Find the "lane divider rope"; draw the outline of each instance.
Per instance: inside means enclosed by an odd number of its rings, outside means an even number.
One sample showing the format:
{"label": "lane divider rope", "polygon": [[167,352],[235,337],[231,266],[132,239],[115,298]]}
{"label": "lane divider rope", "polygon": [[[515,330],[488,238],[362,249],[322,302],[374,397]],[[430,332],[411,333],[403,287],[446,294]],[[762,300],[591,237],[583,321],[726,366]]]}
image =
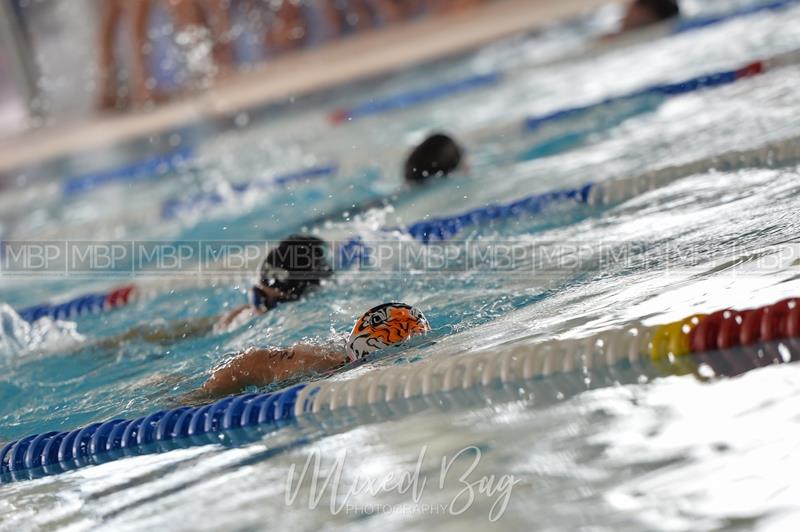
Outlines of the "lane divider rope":
{"label": "lane divider rope", "polygon": [[59,321],[106,312],[141,301],[150,300],[162,294],[181,290],[246,284],[252,281],[252,274],[248,272],[229,271],[217,274],[187,275],[157,279],[144,279],[115,288],[108,292],[82,294],[58,303],[45,303],[18,310],[19,317],[31,323],[45,316]]}
{"label": "lane divider rope", "polygon": [[766,71],[767,65],[765,61],[756,61],[737,69],[717,72],[693,77],[677,82],[652,85],[623,95],[607,98],[599,102],[586,105],[567,108],[542,115],[527,118],[524,122],[524,130],[529,131],[535,131],[547,123],[555,122],[631,100],[655,96],[664,98],[677,96],[730,84],[742,79],[759,75]]}
{"label": "lane divider rope", "polygon": [[[677,82],[655,85],[620,96],[608,98],[597,103],[563,109],[543,115],[525,119],[523,129],[528,132],[536,131],[548,124],[576,117],[632,100],[670,97],[720,87],[773,70],[800,63],[800,51],[794,51],[750,63],[738,69],[701,75]],[[273,181],[243,183],[230,186],[229,190],[206,192],[187,198],[173,198],[164,203],[161,215],[163,219],[172,219],[184,212],[191,212],[202,206],[212,206],[220,204],[228,198],[238,196],[252,189],[279,184],[306,181],[335,174],[338,169],[334,166],[316,167],[279,177]],[[565,200],[579,200],[581,195],[580,189],[543,194],[537,202],[534,197],[525,198],[506,207],[498,206],[494,212],[491,206],[454,218],[446,218],[433,221],[433,230],[441,229],[441,234],[446,235],[449,227],[456,228],[463,224],[471,225],[477,220],[493,220],[511,211],[525,209],[526,205],[539,209],[539,204],[547,204]],[[409,231],[415,239],[425,241],[426,221],[410,226]]]}
{"label": "lane divider rope", "polygon": [[64,181],[63,188],[63,194],[68,197],[86,193],[102,186],[117,183],[128,183],[138,181],[155,179],[168,173],[179,169],[193,157],[193,149],[185,148],[163,155],[159,155],[113,169],[71,177]]}
{"label": "lane divider rope", "polygon": [[336,175],[339,170],[338,166],[330,164],[311,167],[279,175],[267,180],[258,180],[228,185],[226,189],[202,192],[186,197],[168,199],[162,204],[161,215],[162,219],[169,220],[174,219],[187,212],[194,212],[199,208],[216,206],[232,198],[236,198],[254,190],[259,190],[299,183],[304,183]]}
{"label": "lane divider rope", "polygon": [[[775,167],[795,163],[800,159],[800,137],[794,137],[746,150],[736,150],[680,165],[672,166],[634,176],[600,182],[590,182],[575,188],[530,195],[508,203],[489,205],[452,216],[424,220],[405,227],[401,230],[423,245],[433,242],[449,240],[468,229],[482,225],[538,215],[555,206],[602,207],[618,204],[686,177],[714,170],[724,171],[748,167]],[[40,318],[68,319],[115,309],[135,301],[153,297],[161,293],[188,288],[196,288],[248,282],[247,274],[239,272],[227,272],[217,276],[191,276],[144,281],[125,285],[106,293],[91,293],[80,295],[59,303],[44,303],[19,310],[18,314],[27,321],[32,322]],[[363,237],[355,236],[339,244],[335,250],[338,268],[351,268],[369,254],[368,245]],[[126,298],[113,297],[116,292],[123,291],[132,286]]]}
{"label": "lane divider rope", "polygon": [[[576,340],[555,340],[531,346],[518,345],[477,353],[376,370],[351,380],[301,383],[273,393],[250,393],[224,398],[210,405],[162,410],[133,420],[115,419],[65,432],[47,432],[26,437],[8,444],[0,451],[0,474],[5,479],[24,479],[28,473],[50,474],[133,455],[169,449],[169,442],[179,440],[188,445],[207,444],[221,433],[243,427],[277,428],[294,419],[326,414],[350,408],[368,407],[462,391],[502,385],[572,373],[587,374],[590,370],[611,367],[621,362],[633,364],[649,363],[668,370],[664,374],[699,374],[697,362],[691,356],[717,350],[800,337],[800,298],[789,298],[770,305],[748,310],[725,309],[707,314],[698,314],[660,326],[650,327],[637,323]],[[788,362],[778,351],[773,361]]]}
{"label": "lane divider rope", "polygon": [[[411,224],[401,230],[422,244],[449,240],[469,229],[484,225],[538,215],[547,212],[549,208],[568,206],[589,208],[606,207],[618,204],[690,176],[704,173],[714,170],[723,171],[751,167],[777,167],[796,163],[800,158],[800,136],[773,142],[756,148],[732,151],[680,165],[672,166],[630,177],[588,183],[572,188],[530,195],[508,203],[489,205],[451,216],[429,219]],[[350,268],[369,255],[369,245],[362,236],[355,236],[345,241],[338,249],[338,265],[342,268]]]}
{"label": "lane divider rope", "polygon": [[[376,100],[348,109],[338,109],[329,116],[333,124],[403,108],[463,92],[497,84],[503,80],[503,74],[498,72],[469,75],[461,80],[447,82],[437,85],[387,97],[381,100]],[[192,158],[194,149],[185,148],[174,152],[149,158],[112,169],[75,176],[65,180],[62,187],[64,196],[73,196],[89,192],[99,187],[115,183],[124,183],[154,178],[179,168]],[[790,7],[799,0],[777,0],[768,3],[745,7],[729,13],[713,16],[679,20],[674,26],[671,33],[675,34],[707,27],[733,19],[766,11],[774,11]]]}
{"label": "lane divider rope", "polygon": [[[510,76],[502,72],[493,72],[472,74],[455,81],[447,81],[426,87],[412,89],[345,108],[337,108],[329,114],[328,118],[331,123],[337,125],[358,120],[363,118],[405,109],[418,105],[428,103],[459,94],[497,85]],[[690,19],[682,19],[672,24],[670,34],[674,35],[705,28],[734,19],[752,15],[767,11],[775,11],[787,8],[797,4],[799,0],[778,0],[773,2],[742,8],[726,14]],[[627,96],[619,97],[625,99],[640,96],[642,91],[638,91]],[[555,121],[563,115],[552,113]],[[648,90],[653,90],[658,87],[652,87]]]}

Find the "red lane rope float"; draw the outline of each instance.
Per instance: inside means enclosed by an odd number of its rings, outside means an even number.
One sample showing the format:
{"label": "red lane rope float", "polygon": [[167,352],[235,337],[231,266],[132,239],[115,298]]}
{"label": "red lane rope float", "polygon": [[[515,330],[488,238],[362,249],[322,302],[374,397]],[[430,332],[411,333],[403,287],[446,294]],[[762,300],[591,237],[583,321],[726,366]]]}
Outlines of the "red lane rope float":
{"label": "red lane rope float", "polygon": [[729,309],[720,310],[707,315],[700,314],[657,327],[654,332],[650,351],[651,359],[685,356],[689,354],[728,349],[788,338],[800,337],[800,298],[795,297],[782,300],[774,304],[752,309],[739,310]]}
{"label": "red lane rope float", "polygon": [[54,319],[68,319],[87,314],[94,314],[127,305],[137,293],[137,287],[131,284],[120,287],[108,293],[97,293],[85,294],[64,302],[56,304],[44,304],[20,310],[19,315],[25,320],[31,323],[45,316]]}
{"label": "red lane rope float", "polygon": [[119,288],[109,293],[106,300],[109,308],[115,308],[127,305],[136,290],[136,286],[131,284]]}
{"label": "red lane rope float", "polygon": [[800,336],[800,299],[791,298],[766,307],[748,310],[738,311],[727,309],[713,313],[699,323],[689,334],[689,341],[694,352],[702,352],[729,348],[756,343],[761,341],[765,342],[784,338]]}

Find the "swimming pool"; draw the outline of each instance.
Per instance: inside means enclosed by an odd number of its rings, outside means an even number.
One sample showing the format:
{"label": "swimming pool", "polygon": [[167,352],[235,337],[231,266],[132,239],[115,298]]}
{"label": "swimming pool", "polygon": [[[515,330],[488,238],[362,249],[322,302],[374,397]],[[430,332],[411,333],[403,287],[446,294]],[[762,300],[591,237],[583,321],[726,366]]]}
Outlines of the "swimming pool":
{"label": "swimming pool", "polygon": [[[238,119],[239,129],[175,132],[163,151],[192,147],[191,161],[166,170],[164,179],[111,185],[67,198],[60,193],[63,182],[36,184],[8,195],[3,240],[273,241],[305,227],[332,241],[358,235],[411,246],[409,236],[377,231],[548,191],[655,172],[798,137],[799,68],[793,65],[723,87],[652,102],[635,111],[613,108],[574,138],[575,123],[524,136],[501,128],[519,119],[600,100],[650,85],[739,67],[749,62],[800,48],[800,9],[790,7],[561,64],[521,66],[515,58],[545,46],[575,49],[564,34],[534,36],[400,77],[385,87],[368,86],[266,121],[256,114]],[[513,401],[492,387],[465,402],[405,415],[379,414],[366,425],[342,413],[324,427],[296,424],[237,446],[210,445],[136,457],[31,481],[0,485],[0,513],[4,527],[140,528],[144,527],[264,529],[275,522],[303,529],[340,526],[397,528],[656,529],[782,528],[797,512],[795,483],[789,478],[799,431],[791,406],[800,374],[792,364],[764,368],[730,380],[701,382],[688,375],[645,379],[633,370],[618,375],[619,385],[584,391],[583,380],[558,382],[552,398],[540,387]],[[591,207],[569,205],[468,230],[437,250],[498,249],[513,245],[542,245],[569,259],[533,272],[526,256],[505,269],[467,268],[394,271],[395,262],[376,272],[346,272],[309,298],[259,319],[252,327],[167,347],[132,341],[117,351],[63,346],[77,334],[62,324],[32,350],[29,344],[13,345],[7,328],[0,393],[1,441],[118,417],[133,418],[174,405],[174,398],[198,385],[224,354],[251,345],[282,345],[306,339],[337,340],[364,309],[387,300],[403,300],[422,308],[434,326],[433,341],[382,356],[334,378],[349,379],[375,371],[559,339],[579,338],[639,320],[654,325],[725,307],[746,308],[798,294],[795,203],[798,164],[742,163],[691,173],[617,204]],[[399,167],[407,147],[427,131],[441,128],[457,133],[469,144],[470,175],[407,195],[367,214],[311,225],[321,215],[399,190]],[[230,283],[158,294],[114,312],[76,318],[77,332],[89,342],[143,323],[213,314],[245,301],[246,284]],[[486,71],[487,57],[505,58],[514,75],[503,83],[389,114],[333,126],[325,119],[331,110],[397,90]],[[427,483],[418,501],[410,491],[355,492],[337,499],[355,508],[331,511],[328,493],[308,512],[309,480],[291,505],[286,503],[287,477],[320,452],[325,471],[347,450],[341,491],[356,480],[381,482],[390,474],[418,470]],[[125,277],[3,278],[3,302],[17,309],[55,297],[114,287]],[[459,477],[476,457],[473,447],[482,453],[469,479],[515,475],[502,519],[493,525],[488,518],[503,507],[503,489],[490,494],[466,491]],[[335,162],[337,174],[280,187],[255,187],[234,195],[235,185]],[[210,192],[222,198],[170,219],[162,218],[163,202]],[[441,459],[453,460],[466,448],[440,489]],[[603,262],[602,246],[626,250],[621,259]],[[538,157],[540,144],[562,137],[568,140]]]}

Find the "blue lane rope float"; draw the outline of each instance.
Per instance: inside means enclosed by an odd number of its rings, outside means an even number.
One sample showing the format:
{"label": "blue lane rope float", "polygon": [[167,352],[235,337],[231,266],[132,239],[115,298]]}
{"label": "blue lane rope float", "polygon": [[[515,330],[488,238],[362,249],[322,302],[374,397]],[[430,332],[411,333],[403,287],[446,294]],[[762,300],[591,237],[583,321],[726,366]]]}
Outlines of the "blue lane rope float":
{"label": "blue lane rope float", "polygon": [[588,204],[593,191],[603,183],[587,183],[577,188],[567,189],[531,195],[509,203],[484,206],[455,216],[431,219],[415,223],[406,228],[406,232],[416,240],[424,244],[434,241],[440,241],[449,240],[466,229],[475,226],[516,218],[520,216],[528,216],[538,214],[547,207],[555,204],[570,203],[577,205],[584,205]]}
{"label": "blue lane rope float", "polygon": [[[484,206],[460,214],[416,222],[401,230],[423,245],[432,242],[449,240],[469,228],[540,214],[548,208],[557,206],[598,207],[617,204],[680,179],[716,169],[722,171],[747,167],[767,166],[772,167],[796,163],[800,158],[800,136],[745,150],[737,150],[711,157],[626,178],[586,183],[574,188],[535,194],[507,203]],[[79,295],[65,302],[40,304],[17,311],[29,323],[44,317],[67,319],[86,314],[106,311],[121,307],[146,294],[154,294],[179,288],[180,281],[173,279],[147,283],[140,282],[123,286],[106,293],[94,293]],[[368,241],[362,236],[355,236],[338,244],[334,251],[338,268],[347,269],[360,262],[369,252]],[[196,287],[228,281],[234,276],[237,283],[246,280],[239,275],[191,279],[187,286]]]}
{"label": "blue lane rope float", "polygon": [[293,419],[297,394],[307,385],[300,384],[275,393],[256,394],[252,393],[223,399],[212,404],[199,407],[180,407],[169,411],[163,410],[133,420],[115,419],[102,423],[95,423],[67,432],[48,432],[23,438],[4,447],[0,452],[0,476],[10,475],[14,478],[19,472],[43,468],[45,474],[52,474],[83,466],[117,459],[127,455],[136,454],[144,448],[155,445],[168,449],[170,441],[191,439],[194,444],[208,444],[210,440],[201,438],[206,435],[254,426],[278,426]]}
{"label": "blue lane rope float", "polygon": [[102,186],[117,183],[126,183],[157,178],[179,168],[192,157],[194,151],[190,148],[186,148],[163,155],[160,155],[110,170],[87,174],[70,178],[65,181],[63,187],[64,196],[74,196],[88,192]]}
{"label": "blue lane rope float", "polygon": [[346,109],[338,109],[329,116],[330,122],[337,124],[366,117],[403,109],[461,93],[496,85],[504,78],[503,74],[499,72],[491,72],[489,73],[472,75],[455,81],[449,81],[428,87],[420,88],[378,99]]}
{"label": "blue lane rope float", "polygon": [[734,19],[752,15],[767,11],[775,11],[784,9],[797,4],[799,0],[778,0],[771,2],[743,7],[732,12],[711,16],[683,19],[677,22],[673,28],[673,33],[681,33],[704,28]]}
{"label": "blue lane rope float", "polygon": [[337,165],[332,164],[311,167],[279,175],[269,180],[258,180],[230,185],[230,189],[225,192],[218,191],[202,192],[188,197],[168,199],[162,204],[161,217],[166,220],[173,219],[186,212],[193,212],[202,206],[213,206],[221,204],[231,195],[238,196],[254,190],[279,186],[285,186],[296,183],[302,183],[336,175],[339,169]]}
{"label": "blue lane rope float", "polygon": [[524,129],[528,131],[534,131],[545,124],[562,120],[600,108],[626,101],[653,96],[666,98],[718,87],[730,84],[742,79],[758,75],[765,71],[765,62],[757,61],[738,69],[720,72],[694,77],[678,82],[650,86],[627,94],[606,99],[600,102],[563,109],[540,116],[530,117],[525,120]]}
{"label": "blue lane rope float", "polygon": [[[512,346],[485,352],[377,370],[347,381],[322,381],[298,384],[274,393],[251,393],[227,397],[208,405],[161,410],[132,420],[114,419],[63,432],[52,431],[28,436],[7,444],[0,451],[0,477],[5,481],[58,473],[87,465],[97,464],[129,456],[169,450],[180,442],[182,446],[202,445],[219,441],[220,434],[242,428],[276,429],[293,420],[344,409],[385,406],[418,398],[435,403],[448,394],[491,387],[578,373],[584,380],[587,371],[603,368],[610,371],[622,362],[638,367],[647,364],[658,369],[657,375],[701,375],[699,365],[718,366],[709,356],[719,349],[733,349],[721,361],[736,368],[748,347],[761,346],[753,351],[751,368],[797,360],[794,354],[788,361],[784,351],[766,342],[780,342],[800,354],[800,298],[791,298],[756,309],[737,311],[728,309],[706,314],[698,314],[667,324],[649,327],[637,322],[580,339],[551,341],[531,346]],[[725,369],[715,370],[715,374],[728,375]]]}
{"label": "blue lane rope float", "polygon": [[87,314],[94,314],[126,305],[131,301],[136,292],[136,287],[132,285],[126,285],[105,293],[92,293],[80,295],[67,301],[55,304],[42,304],[22,309],[18,313],[21,318],[31,323],[45,317],[56,319],[68,319]]}
{"label": "blue lane rope float", "polygon": [[[448,81],[427,87],[419,88],[377,99],[348,108],[338,108],[328,115],[329,121],[334,124],[340,124],[371,116],[387,113],[434,101],[461,93],[472,91],[499,84],[507,77],[504,73],[498,71],[471,75],[455,81]],[[777,1],[745,7],[732,12],[713,16],[678,20],[670,30],[673,35],[707,27],[738,18],[752,15],[767,11],[775,11],[787,8],[797,4],[799,0],[777,0]],[[641,96],[643,92],[652,92],[666,95],[674,95],[685,89],[686,83],[656,86],[630,95],[624,98]],[[705,82],[714,83],[711,79],[703,80],[698,78],[699,83]]]}
{"label": "blue lane rope float", "polygon": [[[535,194],[504,204],[493,204],[473,209],[464,213],[446,217],[426,219],[412,224],[400,230],[423,245],[427,245],[433,242],[450,240],[470,228],[513,219],[524,216],[533,216],[539,214],[545,209],[559,205],[592,206],[600,204],[605,198],[603,192],[607,184],[601,183],[587,183],[574,188]],[[369,257],[369,244],[359,235],[341,243],[335,251],[337,260],[336,266],[341,269],[349,269]]]}

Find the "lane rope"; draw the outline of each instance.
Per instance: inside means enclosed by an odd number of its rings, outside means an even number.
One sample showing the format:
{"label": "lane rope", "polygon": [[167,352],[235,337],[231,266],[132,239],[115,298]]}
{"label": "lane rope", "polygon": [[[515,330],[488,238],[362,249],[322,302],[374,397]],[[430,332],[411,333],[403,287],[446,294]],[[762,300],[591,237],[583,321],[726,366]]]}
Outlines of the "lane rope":
{"label": "lane rope", "polygon": [[[543,214],[551,207],[570,206],[587,208],[606,207],[618,204],[681,179],[715,170],[724,171],[750,167],[778,167],[795,163],[800,159],[800,136],[768,143],[757,148],[730,151],[722,154],[629,177],[599,182],[590,182],[574,188],[531,195],[508,203],[489,205],[451,216],[424,220],[401,229],[424,246],[432,242],[449,240],[469,229],[484,225]],[[82,294],[63,302],[39,304],[19,310],[17,314],[30,323],[45,316],[56,319],[66,319],[107,311],[169,291],[248,282],[248,274],[240,272],[225,272],[222,274],[146,280],[125,285],[109,292]],[[366,238],[355,236],[340,242],[334,250],[337,267],[343,269],[351,268],[369,256],[369,246]],[[133,286],[126,299],[112,297],[114,292]]]}
{"label": "lane rope", "polygon": [[249,192],[300,183],[306,183],[316,180],[335,176],[339,170],[337,165],[330,164],[310,167],[278,175],[270,179],[252,181],[234,184],[228,184],[224,190],[218,190],[202,192],[186,197],[168,199],[162,205],[161,218],[167,220],[178,218],[182,213],[194,212],[199,208],[209,208],[222,204],[227,200],[236,199]]}
{"label": "lane rope", "polygon": [[[384,114],[439,100],[448,97],[497,85],[509,78],[504,72],[495,72],[472,74],[455,81],[447,81],[429,86],[417,88],[368,101],[348,108],[338,108],[331,112],[327,118],[334,126],[368,117]],[[682,19],[672,24],[669,34],[674,35],[705,28],[731,20],[764,12],[781,10],[797,4],[799,0],[777,0],[777,1],[741,8],[729,13],[691,19]]]}
{"label": "lane rope", "polygon": [[[755,61],[740,68],[697,76],[676,82],[653,85],[619,96],[610,97],[599,102],[567,108],[545,114],[524,119],[521,127],[523,132],[530,133],[537,131],[547,125],[560,122],[629,102],[657,98],[667,98],[720,87],[773,70],[800,63],[800,51],[781,54],[765,60]],[[164,203],[161,214],[162,219],[173,219],[181,215],[203,210],[237,198],[251,190],[273,186],[306,181],[335,174],[338,169],[334,166],[321,166],[299,171],[267,181],[254,181],[232,185],[222,190],[203,192],[187,198],[173,198]],[[498,133],[498,128],[488,128],[484,131],[477,132],[477,136],[482,137]],[[510,126],[503,126],[502,130],[507,130]]]}
{"label": "lane rope", "polygon": [[103,186],[121,183],[128,183],[145,180],[153,180],[180,169],[191,160],[195,151],[189,147],[166,154],[154,156],[147,159],[112,169],[71,177],[64,181],[62,191],[65,196],[72,197],[89,192]]}
{"label": "lane rope", "polygon": [[[583,378],[593,369],[611,369],[620,363],[657,366],[666,375],[694,375],[704,378],[700,365],[709,361],[704,354],[717,350],[761,345],[767,342],[800,338],[800,298],[788,298],[771,305],[747,310],[724,309],[707,314],[696,314],[671,323],[650,327],[638,322],[583,338],[571,340],[554,340],[531,346],[515,345],[490,351],[380,369],[349,380],[301,383],[273,393],[251,393],[227,397],[209,405],[162,410],[132,420],[115,419],[64,432],[52,431],[28,436],[7,444],[0,452],[0,473],[5,481],[56,473],[130,456],[172,449],[170,443],[180,441],[182,446],[203,445],[219,440],[219,434],[245,427],[278,428],[295,419],[327,415],[347,409],[374,408],[421,399],[435,402],[450,394],[471,390],[479,394],[481,389],[576,373]],[[765,353],[762,347],[755,356],[759,360],[753,367],[795,360],[778,347]],[[734,357],[742,357],[742,349],[729,352]]]}

